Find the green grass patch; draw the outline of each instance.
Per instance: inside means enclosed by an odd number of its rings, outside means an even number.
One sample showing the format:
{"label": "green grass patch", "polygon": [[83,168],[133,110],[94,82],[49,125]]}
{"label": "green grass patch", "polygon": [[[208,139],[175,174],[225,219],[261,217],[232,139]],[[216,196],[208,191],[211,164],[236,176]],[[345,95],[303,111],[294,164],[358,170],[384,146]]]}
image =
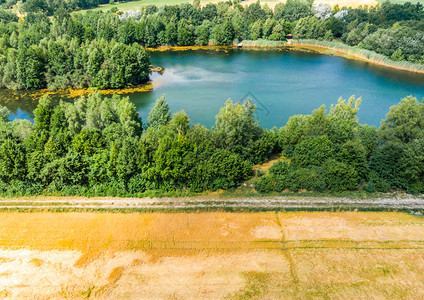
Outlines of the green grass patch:
{"label": "green grass patch", "polygon": [[246,283],[245,287],[241,292],[239,296],[240,299],[250,299],[258,296],[264,293],[268,290],[271,274],[264,272],[249,271],[251,272],[242,272],[241,274],[244,279]]}
{"label": "green grass patch", "polygon": [[[123,12],[131,10],[135,10],[139,9],[144,6],[153,5],[157,5],[155,6],[159,7],[167,5],[177,5],[185,3],[192,3],[192,0],[139,0],[137,1],[123,2],[121,3],[111,4],[100,6],[95,8],[89,9],[87,10],[98,11],[104,11],[116,8],[120,11],[124,11]],[[209,0],[201,0],[201,2],[206,3],[212,2]],[[81,10],[84,11],[88,11],[86,10]]]}
{"label": "green grass patch", "polygon": [[244,45],[242,46],[257,47],[271,47],[282,46],[287,44],[287,42],[283,41],[274,41],[262,39],[257,39],[259,40],[243,40],[241,43]]}

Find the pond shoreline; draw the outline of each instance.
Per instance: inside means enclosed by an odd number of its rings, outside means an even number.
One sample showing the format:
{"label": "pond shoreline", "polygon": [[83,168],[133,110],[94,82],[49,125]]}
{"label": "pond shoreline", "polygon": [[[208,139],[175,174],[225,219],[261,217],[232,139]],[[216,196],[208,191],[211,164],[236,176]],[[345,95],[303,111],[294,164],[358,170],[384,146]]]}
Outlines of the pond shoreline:
{"label": "pond shoreline", "polygon": [[[424,70],[415,69],[393,65],[367,57],[360,53],[356,53],[352,50],[337,47],[322,45],[320,41],[310,41],[294,40],[290,43],[285,42],[267,41],[258,40],[258,41],[247,41],[242,42],[243,46],[241,48],[237,43],[229,46],[205,45],[181,46],[171,46],[167,45],[154,48],[145,47],[148,52],[173,52],[190,51],[205,50],[221,52],[225,52],[236,49],[261,51],[274,50],[278,49],[288,51],[297,51],[318,53],[323,55],[343,57],[343,58],[367,62],[372,64],[402,71],[420,74],[424,74]],[[70,88],[54,90],[45,89],[30,91],[25,91],[24,96],[29,96],[33,100],[37,100],[45,95],[60,96],[64,96],[68,98],[75,98],[92,94],[98,91],[104,95],[110,95],[114,94],[123,95],[141,92],[152,91],[156,86],[150,81],[139,85],[118,89],[105,89],[105,90],[93,88]],[[161,73],[165,70],[160,66],[151,66],[151,71]],[[15,99],[19,98],[17,91],[13,91],[11,96]],[[352,48],[354,48],[343,44],[342,45]]]}
{"label": "pond shoreline", "polygon": [[[242,46],[235,44],[228,46],[205,45],[183,46],[161,46],[154,48],[144,48],[149,52],[165,52],[169,51],[173,52],[186,51],[206,50],[225,51],[237,49],[254,50],[264,51],[268,50],[283,49],[308,52],[310,51],[326,55],[343,57],[349,59],[358,60],[385,67],[402,71],[415,73],[424,74],[424,64],[423,66],[423,70],[393,65],[398,62],[393,61],[393,64],[366,57],[364,54],[354,52],[354,48],[344,44],[340,44],[346,47],[353,48],[351,49],[345,49],[335,46],[329,46],[320,44],[320,41],[313,41],[313,43],[309,41],[295,40],[289,43],[285,42],[265,41],[265,43],[261,43],[261,41],[247,41],[241,42]],[[376,56],[381,54],[373,52]]]}
{"label": "pond shoreline", "polygon": [[[353,49],[344,49],[336,47],[316,44],[305,42],[299,41],[295,41],[295,44],[290,44],[290,46],[294,46],[307,47],[314,50],[316,49],[329,50],[334,51],[334,53],[328,53],[325,51],[318,51],[321,53],[327,55],[332,55],[344,57],[350,59],[354,59],[363,61],[371,63],[377,65],[398,70],[403,71],[415,73],[424,74],[424,64],[423,66],[423,70],[393,65],[393,64],[383,62],[375,59],[369,58],[364,55],[360,53],[355,53],[353,47],[350,47]],[[394,60],[393,63],[397,63]],[[375,51],[374,53],[378,55]]]}

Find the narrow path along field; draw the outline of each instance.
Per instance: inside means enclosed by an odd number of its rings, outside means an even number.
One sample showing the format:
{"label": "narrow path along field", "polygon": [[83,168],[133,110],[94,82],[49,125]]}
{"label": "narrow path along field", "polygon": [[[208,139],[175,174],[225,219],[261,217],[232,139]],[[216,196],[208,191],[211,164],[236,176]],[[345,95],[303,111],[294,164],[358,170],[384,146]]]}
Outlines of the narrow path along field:
{"label": "narrow path along field", "polygon": [[229,299],[324,298],[424,298],[424,218],[404,213],[386,212],[292,212],[235,213],[215,212],[205,213],[63,213],[37,212],[31,213],[1,212],[0,220],[0,296],[14,299],[31,298],[97,298],[120,299],[124,298]]}
{"label": "narrow path along field", "polygon": [[421,197],[414,197],[407,195],[401,197],[375,198],[362,199],[335,197],[301,197],[297,196],[277,197],[247,198],[146,198],[94,198],[72,197],[45,197],[23,198],[0,198],[0,210],[27,210],[78,211],[103,211],[107,210],[112,211],[173,211],[204,210],[211,211],[218,210],[241,211],[245,210],[260,211],[280,210],[293,211],[303,211],[307,210],[316,211],[347,210],[374,211],[403,211],[420,214],[424,211],[424,199]]}

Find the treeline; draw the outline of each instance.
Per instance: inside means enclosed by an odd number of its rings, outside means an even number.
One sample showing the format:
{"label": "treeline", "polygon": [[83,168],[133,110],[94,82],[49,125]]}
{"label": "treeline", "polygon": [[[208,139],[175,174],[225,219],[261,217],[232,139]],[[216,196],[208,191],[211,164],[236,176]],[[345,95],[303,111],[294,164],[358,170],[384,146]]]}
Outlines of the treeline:
{"label": "treeline", "polygon": [[7,16],[0,20],[0,87],[15,89],[37,89],[46,88],[53,89],[73,87],[120,88],[140,84],[148,81],[150,73],[150,60],[148,55],[141,45],[137,43],[122,43],[107,37],[107,28],[104,32],[105,36],[97,38],[96,33],[89,27],[81,27],[79,23],[73,21],[69,14],[64,11],[64,16],[58,14],[52,21],[43,14],[29,14],[25,21],[11,22]]}
{"label": "treeline", "polygon": [[103,40],[90,42],[80,45],[74,41],[62,40],[49,40],[45,39],[38,45],[24,45],[24,40],[21,40],[22,44],[17,50],[13,48],[7,50],[7,57],[0,57],[0,76],[2,85],[8,88],[17,89],[39,89],[47,87],[51,89],[70,87],[120,88],[138,84],[148,81],[150,73],[149,66],[150,61],[148,55],[139,44],[127,45],[113,41],[107,42]]}
{"label": "treeline", "polygon": [[208,4],[201,8],[197,3],[163,7],[149,6],[137,11],[132,11],[120,14],[118,18],[120,22],[116,31],[116,38],[125,43],[138,42],[145,46],[152,47],[163,45],[175,45],[184,46],[198,44],[205,45],[211,42],[217,45],[228,45],[245,40],[256,40],[261,39],[275,41],[285,41],[290,33],[294,39],[336,40],[385,55],[395,60],[406,60],[416,63],[422,63],[424,59],[424,48],[422,44],[424,37],[424,13],[423,6],[419,3],[415,4],[407,3],[400,5],[389,2],[373,7],[348,8],[332,7],[322,4],[314,5],[313,1],[292,0],[277,4],[273,10],[266,5],[261,6],[259,1],[248,6],[243,6],[237,1],[229,1],[216,4]]}
{"label": "treeline", "polygon": [[23,19],[6,10],[0,10],[0,86],[15,89],[85,87],[116,88],[146,82],[148,74],[148,57],[139,46],[155,47],[161,45],[177,45],[184,46],[197,44],[205,45],[211,42],[217,45],[231,45],[235,41],[262,39],[276,41],[284,41],[289,33],[296,39],[340,40],[350,45],[375,51],[396,60],[406,60],[421,64],[424,60],[424,14],[422,5],[407,3],[401,5],[388,2],[376,7],[348,8],[331,7],[324,5],[313,5],[313,1],[293,0],[277,4],[273,10],[266,5],[262,6],[257,2],[245,7],[237,1],[221,2],[200,7],[200,2],[196,0],[191,4],[157,7],[152,5],[143,7],[139,10],[124,13],[106,12],[91,12],[70,14],[68,9],[62,7],[53,9],[53,17],[43,10],[28,11]]}
{"label": "treeline", "polygon": [[282,191],[286,190],[293,191],[305,190],[322,192],[327,190],[337,192],[362,189],[369,192],[386,192],[392,190],[405,190],[410,193],[424,193],[424,104],[409,96],[401,101],[398,105],[392,107],[378,129],[371,126],[359,124],[356,116],[359,107],[360,99],[351,98],[347,101],[341,100],[327,112],[324,106],[316,110],[310,115],[300,115],[291,117],[285,127],[281,128],[280,134],[283,159],[272,166],[267,174],[261,172],[257,174],[259,178],[255,182],[255,189],[261,192]]}
{"label": "treeline", "polygon": [[98,196],[140,196],[153,192],[201,192],[206,190],[229,189],[237,187],[243,181],[253,176],[252,166],[266,161],[273,155],[279,154],[282,158],[270,168],[268,173],[258,170],[254,178],[254,187],[258,192],[307,191],[322,191],[339,192],[357,190],[385,192],[393,190],[405,190],[410,193],[424,193],[424,104],[411,96],[404,99],[397,105],[392,107],[379,128],[358,123],[357,115],[360,99],[339,100],[327,113],[324,105],[309,115],[292,116],[284,127],[267,130],[262,129],[255,120],[255,106],[249,101],[234,104],[229,100],[216,116],[215,126],[210,129],[200,125],[191,125],[188,117],[183,110],[172,115],[164,98],[158,99],[147,119],[147,123],[143,124],[134,106],[128,99],[115,96],[105,99],[98,93],[85,98],[80,98],[74,103],[62,102],[55,107],[48,96],[41,99],[35,112],[35,123],[25,120],[8,121],[8,110],[0,108],[0,194],[11,195],[56,194]]}
{"label": "treeline", "polygon": [[278,136],[275,130],[267,131],[261,128],[254,119],[255,107],[250,101],[239,105],[228,101],[216,117],[216,125],[210,130],[200,125],[190,126],[188,117],[183,110],[171,116],[168,105],[163,98],[159,99],[147,118],[147,123],[143,124],[134,106],[128,99],[115,96],[105,99],[98,93],[85,98],[81,98],[74,103],[62,102],[55,107],[48,96],[43,97],[34,112],[35,118],[34,124],[27,120],[8,121],[8,113],[6,109],[0,109],[0,194],[22,195],[49,193],[93,195],[140,195],[144,192],[154,190],[165,192],[170,191],[185,191],[200,192],[206,190],[228,189],[234,187],[252,175],[252,164],[266,161],[271,153],[278,152]]}

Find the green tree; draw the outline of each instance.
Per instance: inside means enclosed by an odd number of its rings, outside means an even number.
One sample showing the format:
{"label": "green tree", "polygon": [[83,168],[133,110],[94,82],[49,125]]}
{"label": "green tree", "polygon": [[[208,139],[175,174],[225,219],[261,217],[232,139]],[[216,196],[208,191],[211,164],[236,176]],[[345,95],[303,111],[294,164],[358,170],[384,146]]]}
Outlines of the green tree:
{"label": "green tree", "polygon": [[46,62],[45,60],[45,56],[42,48],[35,46],[31,46],[28,48],[21,47],[18,51],[17,64],[17,77],[21,85],[27,89],[39,89],[45,87],[45,74],[44,76]]}
{"label": "green tree", "polygon": [[415,140],[408,144],[401,158],[400,162],[402,173],[397,175],[401,175],[406,185],[408,191],[415,193],[420,193],[424,192],[424,138],[420,138]]}
{"label": "green tree", "polygon": [[50,123],[54,108],[52,100],[47,94],[40,99],[36,109],[34,110],[35,122],[35,127],[36,131],[42,131],[49,132],[50,130]]}
{"label": "green tree", "polygon": [[344,30],[344,25],[342,21],[341,20],[334,17],[330,17],[325,23],[324,25],[327,30],[327,31],[331,31],[331,32],[334,37],[338,38],[342,37]]}
{"label": "green tree", "polygon": [[375,172],[379,178],[382,178],[390,187],[395,188],[402,188],[401,176],[401,171],[402,171],[400,162],[404,151],[404,146],[398,143],[389,142],[375,149],[370,158],[369,163],[370,170]]}
{"label": "green tree", "polygon": [[333,157],[334,153],[333,143],[330,140],[326,135],[316,137],[312,137],[303,141],[296,145],[294,153],[292,157],[292,164],[296,166],[303,167],[314,165],[316,166],[320,166],[325,163],[326,160]]}
{"label": "green tree", "polygon": [[398,49],[391,55],[391,59],[394,61],[401,61],[405,60],[405,56],[403,54],[402,49]]}
{"label": "green tree", "polygon": [[186,135],[190,127],[189,126],[189,118],[187,114],[186,114],[184,110],[181,110],[181,111],[174,114],[171,121],[170,122],[170,126],[171,130],[173,130],[176,135]]}
{"label": "green tree", "polygon": [[391,141],[406,144],[418,138],[422,137],[424,128],[424,105],[416,100],[413,96],[409,96],[401,100],[401,102],[396,105],[391,107],[385,119],[381,122],[379,130],[380,137],[384,141]]}
{"label": "green tree", "polygon": [[227,21],[223,24],[219,24],[214,27],[212,31],[212,35],[217,45],[231,45],[233,42],[235,36],[234,29],[231,22]]}
{"label": "green tree", "polygon": [[285,7],[284,3],[277,3],[274,8],[274,17],[276,20],[280,20],[283,19],[284,15],[284,7]]}
{"label": "green tree", "polygon": [[26,158],[25,149],[22,144],[14,139],[10,138],[6,138],[0,146],[0,178],[8,183],[12,180],[21,180],[25,178],[26,172]]}
{"label": "green tree", "polygon": [[10,112],[7,108],[0,105],[0,122],[7,122],[10,114]]}
{"label": "green tree", "polygon": [[263,130],[255,119],[255,115],[256,107],[251,100],[246,100],[243,104],[235,103],[228,99],[224,106],[217,115],[215,125],[212,129],[216,136],[216,141],[219,146],[240,154],[243,158],[248,157],[255,141],[260,138],[263,133]]}
{"label": "green tree", "polygon": [[192,25],[185,19],[181,19],[178,24],[178,30],[177,37],[178,45],[183,46],[187,46],[193,44],[194,41],[193,36],[194,29]]}
{"label": "green tree", "polygon": [[285,41],[286,39],[286,34],[284,31],[283,26],[279,23],[277,23],[273,28],[272,33],[269,37],[270,40],[281,41]]}
{"label": "green tree", "polygon": [[196,28],[196,33],[197,37],[196,42],[197,44],[206,45],[209,43],[210,29],[211,24],[209,20],[204,20],[202,24]]}
{"label": "green tree", "polygon": [[252,40],[256,40],[262,37],[262,22],[263,21],[259,20],[255,22],[254,23],[252,26],[250,31],[251,37]]}
{"label": "green tree", "polygon": [[136,30],[134,21],[132,20],[130,20],[126,22],[125,25],[120,27],[119,30],[119,41],[123,43],[128,45],[134,43],[136,40],[136,35],[135,30]]}
{"label": "green tree", "polygon": [[230,45],[232,44],[235,37],[235,33],[233,24],[231,23],[233,22],[226,20],[223,25],[223,30],[225,38],[224,43],[226,45]]}
{"label": "green tree", "polygon": [[169,107],[170,106],[166,103],[164,95],[161,98],[157,99],[155,104],[151,111],[150,112],[147,118],[148,123],[150,128],[158,128],[161,126],[168,124],[171,119],[171,115]]}
{"label": "green tree", "polygon": [[68,56],[65,50],[65,48],[63,44],[58,42],[53,42],[49,47],[49,54],[48,52],[49,59],[49,63],[51,71],[56,75],[63,75],[68,73],[71,71],[69,67],[68,60]]}
{"label": "green tree", "polygon": [[274,26],[276,26],[277,22],[275,19],[272,19],[270,18],[266,20],[263,26],[263,37],[265,38],[269,38],[273,31]]}
{"label": "green tree", "polygon": [[337,161],[333,159],[325,161],[325,180],[329,190],[339,192],[349,190],[354,190],[358,188],[359,181],[360,177],[354,167],[346,163]]}
{"label": "green tree", "polygon": [[287,0],[285,4],[283,14],[283,18],[288,21],[292,22],[306,17],[313,16],[313,13],[312,8],[310,2],[309,2],[302,0]]}
{"label": "green tree", "polygon": [[177,40],[178,36],[177,28],[173,22],[171,21],[166,25],[165,34],[165,38],[167,43],[171,45],[173,45],[177,44]]}

